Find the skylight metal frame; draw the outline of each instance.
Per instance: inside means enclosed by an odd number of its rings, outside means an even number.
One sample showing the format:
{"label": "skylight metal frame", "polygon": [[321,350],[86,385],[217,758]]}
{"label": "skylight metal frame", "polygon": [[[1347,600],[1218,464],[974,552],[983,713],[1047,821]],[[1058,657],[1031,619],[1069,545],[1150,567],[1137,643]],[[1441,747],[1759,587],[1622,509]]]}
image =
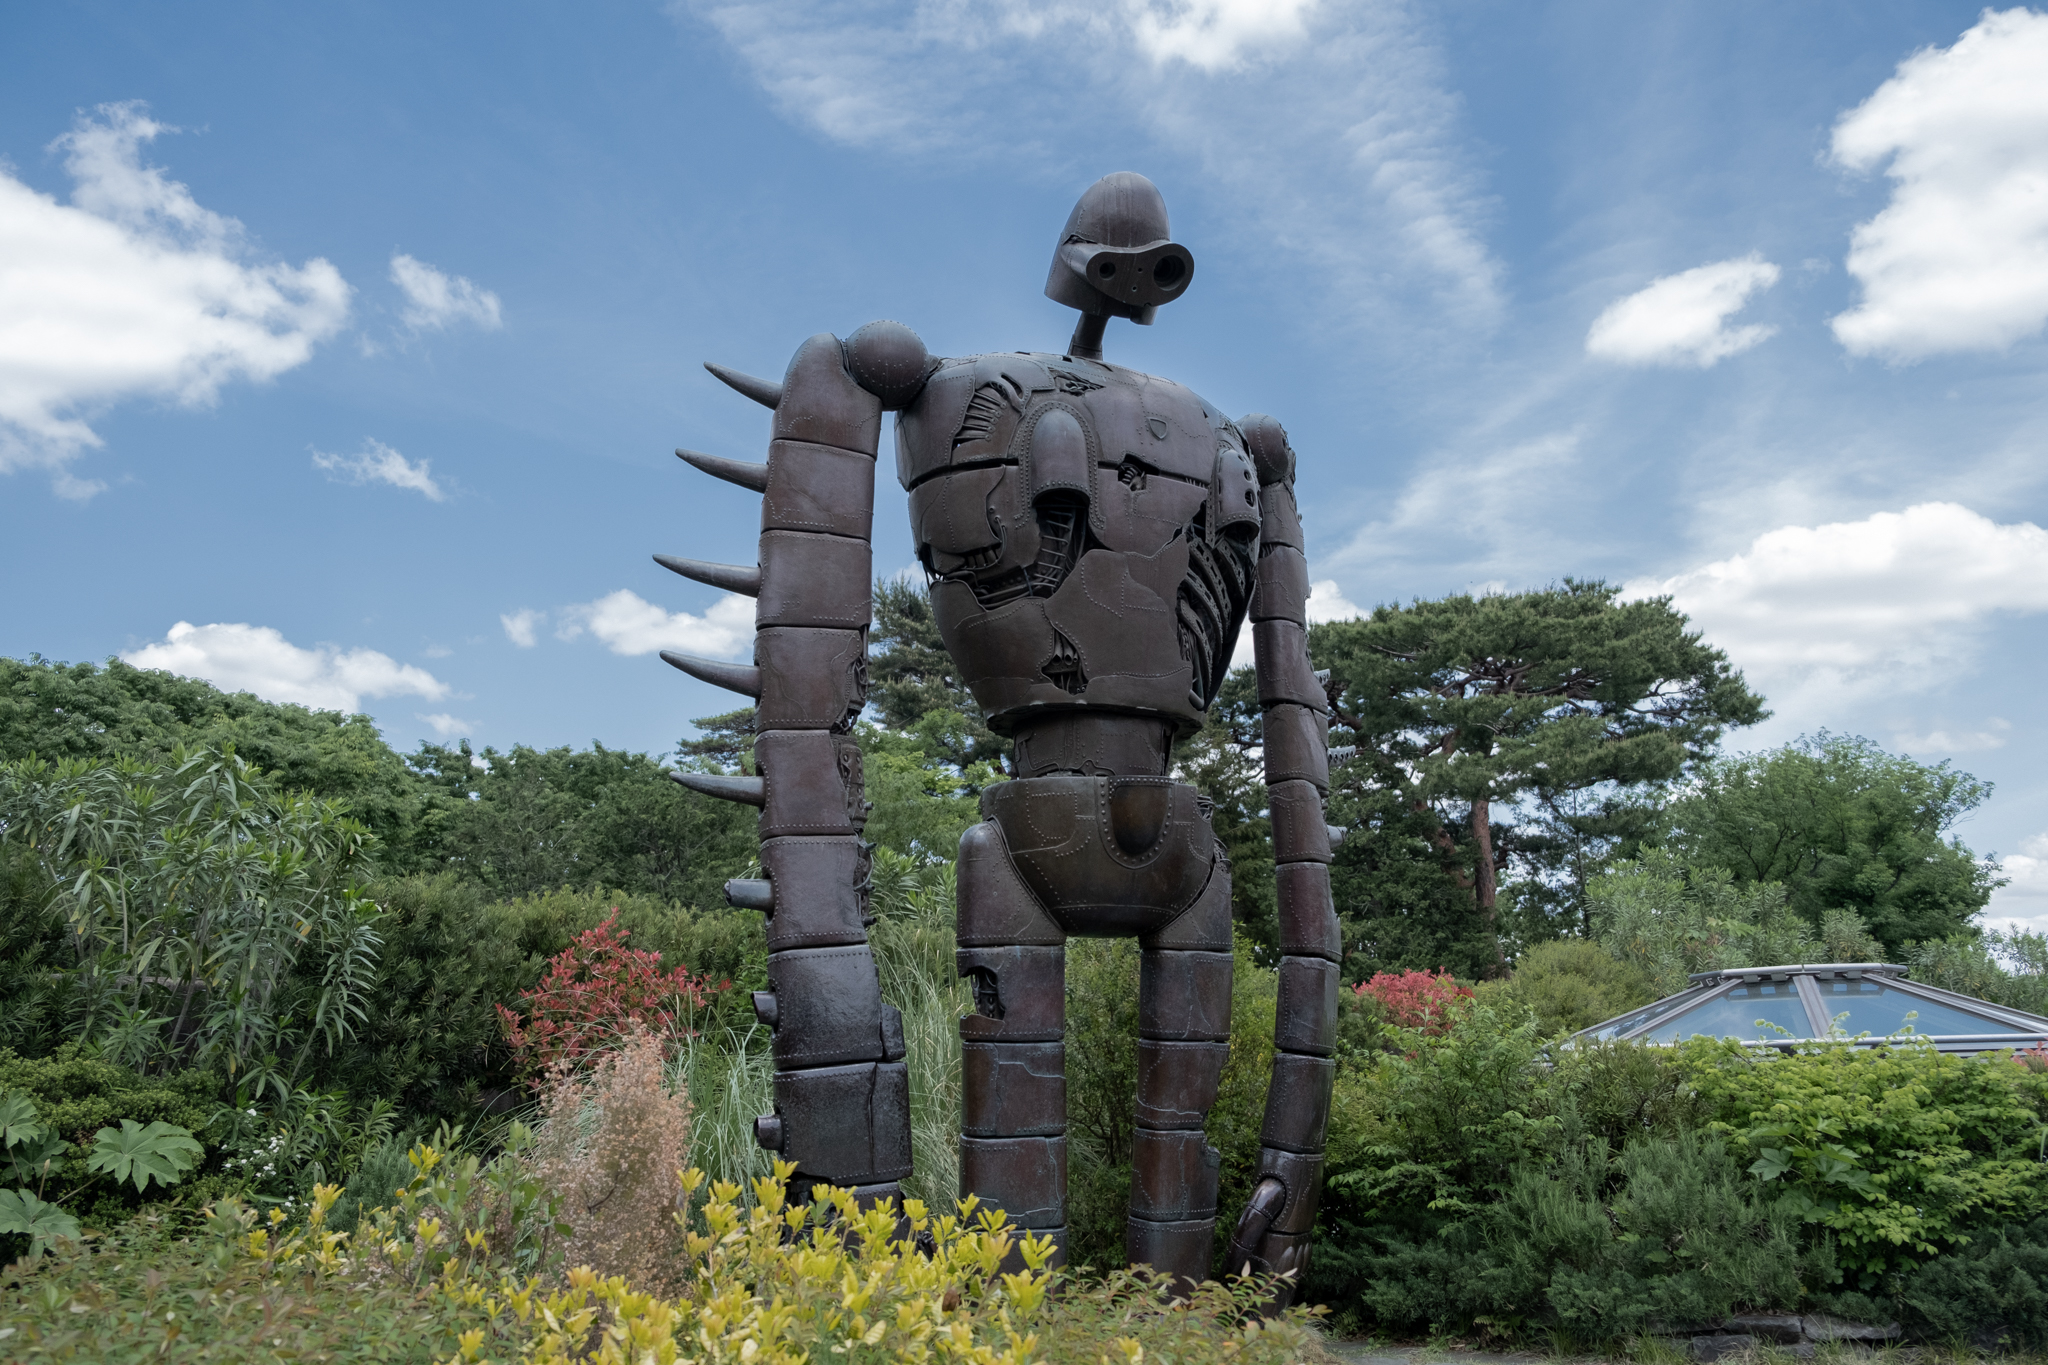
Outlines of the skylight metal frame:
{"label": "skylight metal frame", "polygon": [[1790,983],[1805,1010],[1811,1034],[1807,1038],[1741,1039],[1748,1046],[1784,1050],[1830,1038],[1834,1020],[1818,984],[1822,979],[1880,980],[1884,988],[2009,1025],[2011,1032],[1939,1035],[1923,1033],[1851,1036],[1849,1040],[1868,1047],[1908,1038],[1926,1039],[1942,1052],[1973,1053],[2048,1044],[2048,1018],[1912,980],[1903,965],[1867,963],[1794,964],[1724,969],[1692,974],[1686,990],[1607,1020],[1572,1035],[1571,1041],[1639,1041],[1677,1016],[1690,1013],[1736,987],[1771,982]]}

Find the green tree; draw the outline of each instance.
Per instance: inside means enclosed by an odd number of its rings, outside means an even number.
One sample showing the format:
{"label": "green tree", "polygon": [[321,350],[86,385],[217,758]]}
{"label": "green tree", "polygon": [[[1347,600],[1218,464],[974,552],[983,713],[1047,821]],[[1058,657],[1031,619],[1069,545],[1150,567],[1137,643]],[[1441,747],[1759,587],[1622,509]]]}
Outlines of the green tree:
{"label": "green tree", "polygon": [[104,665],[55,663],[33,655],[26,660],[0,658],[0,759],[82,759],[102,763],[121,757],[160,762],[178,747],[232,749],[242,760],[272,777],[279,789],[348,802],[349,812],[377,837],[382,865],[401,873],[430,863],[442,804],[380,735],[370,717],[268,702],[246,693],[228,694],[205,682],[110,660]]}
{"label": "green tree", "polygon": [[1943,762],[1932,766],[1887,753],[1867,740],[1821,732],[1776,750],[1720,760],[1704,768],[1695,790],[1669,808],[1670,843],[1690,864],[1726,868],[1739,886],[1781,882],[1794,912],[1817,929],[1829,910],[1854,910],[1891,955],[1902,954],[1908,942],[1939,940],[1963,930],[2000,883],[1990,859],[1981,859],[1949,832],[1960,819],[1988,799],[1992,786]]}
{"label": "green tree", "polygon": [[1004,768],[1009,745],[987,728],[986,720],[942,643],[925,587],[899,578],[876,580],[873,592],[874,619],[869,662],[869,702],[881,724],[892,730],[918,732],[931,755],[964,774],[982,764],[999,774]]}
{"label": "green tree", "polygon": [[331,1053],[362,1021],[364,996],[377,971],[379,909],[360,889],[374,863],[375,837],[346,814],[343,803],[278,792],[231,752],[175,750],[165,763],[22,760],[0,764],[0,835],[47,887],[45,903],[58,909],[73,958],[67,970],[77,1031],[115,1062],[173,1061],[225,1069],[243,1093],[288,1096],[320,1043]]}
{"label": "green tree", "polygon": [[[1554,835],[1518,829],[1511,819],[1517,807],[1546,807],[1551,826],[1598,836],[1611,812],[1573,813],[1567,799],[1574,794],[1609,794],[1668,782],[1711,753],[1728,727],[1755,723],[1767,713],[1722,652],[1704,644],[1666,597],[1624,603],[1607,583],[1566,580],[1561,588],[1380,606],[1368,618],[1316,625],[1309,636],[1313,660],[1331,670],[1332,744],[1343,757],[1332,774],[1337,815],[1369,836],[1350,858],[1371,863],[1392,884],[1365,913],[1339,902],[1353,920],[1385,922],[1403,953],[1428,938],[1447,951],[1443,961],[1414,963],[1498,975],[1503,969],[1502,872],[1514,868],[1539,885],[1560,875]],[[1437,876],[1391,875],[1396,864],[1433,865]],[[1444,924],[1449,900],[1461,900],[1471,911]],[[1555,929],[1539,924],[1529,937],[1548,937]],[[1352,933],[1369,938],[1375,929],[1360,922]],[[1448,959],[1452,947],[1463,949],[1465,963]]]}
{"label": "green tree", "polygon": [[740,875],[756,856],[754,811],[743,806],[694,796],[668,778],[663,764],[644,754],[606,748],[537,750],[522,746],[473,754],[466,743],[454,748],[424,744],[410,762],[448,801],[439,844],[446,867],[499,897],[530,895],[559,888],[612,888],[688,905],[721,906],[724,880]]}
{"label": "green tree", "polygon": [[1650,848],[1638,859],[1615,863],[1593,882],[1587,893],[1598,941],[1613,957],[1645,973],[1658,996],[1682,991],[1691,973],[1727,968],[1817,962],[1863,962],[1881,959],[1883,950],[1853,911],[1837,908],[1826,913],[1820,926],[1810,925],[1790,908],[1785,886],[1777,883],[1737,883],[1723,867],[1686,864],[1666,849]]}

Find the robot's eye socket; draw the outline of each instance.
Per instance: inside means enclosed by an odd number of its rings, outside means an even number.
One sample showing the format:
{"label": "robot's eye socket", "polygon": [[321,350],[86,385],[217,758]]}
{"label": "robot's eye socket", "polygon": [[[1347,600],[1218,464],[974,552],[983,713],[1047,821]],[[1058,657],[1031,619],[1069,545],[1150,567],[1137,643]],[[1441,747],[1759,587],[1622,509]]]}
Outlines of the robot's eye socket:
{"label": "robot's eye socket", "polygon": [[1097,272],[1099,276],[1106,279],[1116,275],[1117,267],[1114,261],[1104,260],[1097,267]]}
{"label": "robot's eye socket", "polygon": [[1162,288],[1171,288],[1182,280],[1187,272],[1186,262],[1178,255],[1168,255],[1159,259],[1153,267],[1154,280]]}

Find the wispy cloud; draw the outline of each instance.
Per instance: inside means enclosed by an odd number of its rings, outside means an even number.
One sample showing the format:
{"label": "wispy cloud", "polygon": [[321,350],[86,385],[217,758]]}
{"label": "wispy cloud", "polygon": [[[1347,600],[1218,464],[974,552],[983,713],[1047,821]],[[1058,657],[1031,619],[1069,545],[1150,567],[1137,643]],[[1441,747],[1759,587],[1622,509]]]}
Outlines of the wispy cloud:
{"label": "wispy cloud", "polygon": [[1895,185],[1888,207],[1853,231],[1846,267],[1864,288],[1861,303],[1832,320],[1836,336],[1849,351],[1907,361],[1942,352],[2000,349],[2039,330],[2048,319],[2048,72],[2048,15],[2017,9],[1988,12],[1951,47],[1914,53],[1866,102],[1842,116],[1833,133],[1832,154],[1842,166],[1864,173],[1883,165]]}
{"label": "wispy cloud", "polygon": [[699,17],[728,41],[784,115],[842,143],[908,154],[995,158],[1074,178],[1119,168],[1139,147],[1115,152],[1073,130],[1132,120],[1165,150],[1192,158],[1203,172],[1194,190],[1216,196],[1217,215],[1314,278],[1320,294],[1338,298],[1362,324],[1397,304],[1413,344],[1415,327],[1491,328],[1502,312],[1501,267],[1481,237],[1490,208],[1460,139],[1460,103],[1422,26],[1398,0],[1131,0],[1102,5],[1060,0],[683,0],[674,11]]}
{"label": "wispy cloud", "polygon": [[1521,580],[1533,565],[1560,561],[1559,549],[1571,534],[1571,519],[1560,512],[1578,507],[1582,495],[1572,475],[1581,460],[1582,432],[1572,428],[1496,445],[1484,431],[1424,458],[1388,510],[1355,529],[1342,547],[1322,560],[1327,567],[1346,573],[1378,572],[1395,563],[1433,563],[1440,578],[1453,582],[1495,578]]}
{"label": "wispy cloud", "polygon": [[183,620],[172,626],[163,640],[120,656],[134,666],[204,679],[228,691],[246,691],[270,701],[345,712],[357,712],[363,696],[412,695],[436,701],[449,693],[449,687],[421,668],[400,664],[384,653],[364,648],[345,650],[327,644],[308,649],[292,645],[277,629],[240,623],[196,626]]}
{"label": "wispy cloud", "polygon": [[334,265],[318,258],[298,267],[256,262],[241,223],[199,206],[185,186],[141,161],[142,146],[172,129],[148,117],[141,102],[100,106],[55,142],[75,186],[68,206],[33,190],[0,168],[0,472],[35,465],[53,470],[59,494],[88,498],[105,485],[69,474],[64,467],[82,450],[102,444],[87,420],[99,409],[125,399],[159,395],[193,407],[210,404],[231,379],[267,380],[306,362],[316,345],[345,324],[351,291]]}
{"label": "wispy cloud", "polygon": [[501,614],[500,620],[507,639],[516,646],[522,648],[533,648],[536,643],[536,628],[546,620],[546,612],[531,609],[522,609],[513,613]]}
{"label": "wispy cloud", "polygon": [[733,657],[750,649],[755,633],[755,601],[732,593],[720,598],[703,616],[668,612],[624,588],[590,602],[568,607],[557,613],[557,637],[567,641],[587,631],[618,655],[641,655],[668,648],[701,655]]}
{"label": "wispy cloud", "polygon": [[1654,280],[1650,285],[1609,305],[1594,321],[1584,341],[1588,355],[1629,365],[1695,366],[1704,369],[1759,344],[1777,332],[1774,326],[1754,324],[1730,328],[1729,320],[1747,304],[1753,295],[1778,283],[1781,269],[1755,253],[1745,257],[1708,264]]}
{"label": "wispy cloud", "polygon": [[458,735],[467,735],[473,733],[475,728],[471,722],[447,713],[436,713],[432,714],[416,713],[416,718],[430,726],[440,738],[446,739]]}
{"label": "wispy cloud", "polygon": [[350,457],[313,451],[311,463],[337,480],[359,485],[376,482],[421,493],[432,502],[446,501],[446,490],[431,476],[429,460],[410,461],[399,451],[374,439],[366,439],[364,450]]}
{"label": "wispy cloud", "polygon": [[1979,730],[1936,728],[1924,733],[1898,732],[1892,736],[1894,748],[1910,753],[1957,753],[1990,751],[2005,747],[2011,730],[2011,723],[2001,718],[1994,717],[1985,722],[1986,728]]}
{"label": "wispy cloud", "polygon": [[402,320],[415,331],[443,330],[455,322],[469,322],[485,330],[498,330],[502,325],[501,301],[495,293],[482,289],[466,277],[451,276],[405,253],[394,254],[390,263],[390,277],[408,299]]}

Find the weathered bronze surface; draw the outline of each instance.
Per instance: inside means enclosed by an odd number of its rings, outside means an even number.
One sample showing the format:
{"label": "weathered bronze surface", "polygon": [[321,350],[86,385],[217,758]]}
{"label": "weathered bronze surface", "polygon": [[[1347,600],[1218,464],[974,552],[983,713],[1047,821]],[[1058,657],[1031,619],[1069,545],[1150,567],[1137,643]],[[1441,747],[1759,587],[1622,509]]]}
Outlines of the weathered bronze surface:
{"label": "weathered bronze surface", "polygon": [[1305,650],[1307,574],[1294,491],[1295,456],[1278,421],[1258,414],[1233,422],[1181,385],[1104,362],[1101,343],[1110,317],[1145,325],[1193,279],[1193,254],[1171,239],[1164,202],[1149,180],[1128,171],[1103,178],[1082,195],[1057,243],[1045,293],[1082,314],[1066,351],[934,359],[910,329],[889,321],[805,341],[779,384],[709,365],[723,382],[774,412],[765,465],[678,450],[696,468],[764,495],[758,565],[734,566],[657,555],[675,573],[757,599],[757,642],[751,666],[666,654],[676,668],[757,699],[756,776],[675,775],[693,790],[762,807],[763,878],[729,883],[732,903],[768,912],[771,990],[755,994],[756,1013],[774,1032],[776,1112],[759,1119],[756,1138],[797,1165],[796,1184],[853,1184],[866,1200],[894,1198],[911,1164],[901,1016],[882,1000],[865,934],[867,863],[860,754],[846,733],[865,704],[875,466],[883,412],[895,411],[897,467],[942,639],[995,730],[1013,739],[1013,780],[990,787],[958,853],[958,966],[976,1001],[963,1021],[962,1187],[1065,1247],[1064,945],[1068,936],[1137,936],[1141,950],[1139,1081],[1127,1255],[1187,1284],[1211,1273],[1219,1160],[1200,1132],[1228,1053],[1231,990],[1230,873],[1195,789],[1170,780],[1170,743],[1200,726],[1250,618],[1262,710],[1281,926],[1280,996],[1258,1184],[1236,1223],[1224,1267],[1301,1274],[1307,1263],[1330,1099],[1340,944],[1329,885],[1327,698]]}

